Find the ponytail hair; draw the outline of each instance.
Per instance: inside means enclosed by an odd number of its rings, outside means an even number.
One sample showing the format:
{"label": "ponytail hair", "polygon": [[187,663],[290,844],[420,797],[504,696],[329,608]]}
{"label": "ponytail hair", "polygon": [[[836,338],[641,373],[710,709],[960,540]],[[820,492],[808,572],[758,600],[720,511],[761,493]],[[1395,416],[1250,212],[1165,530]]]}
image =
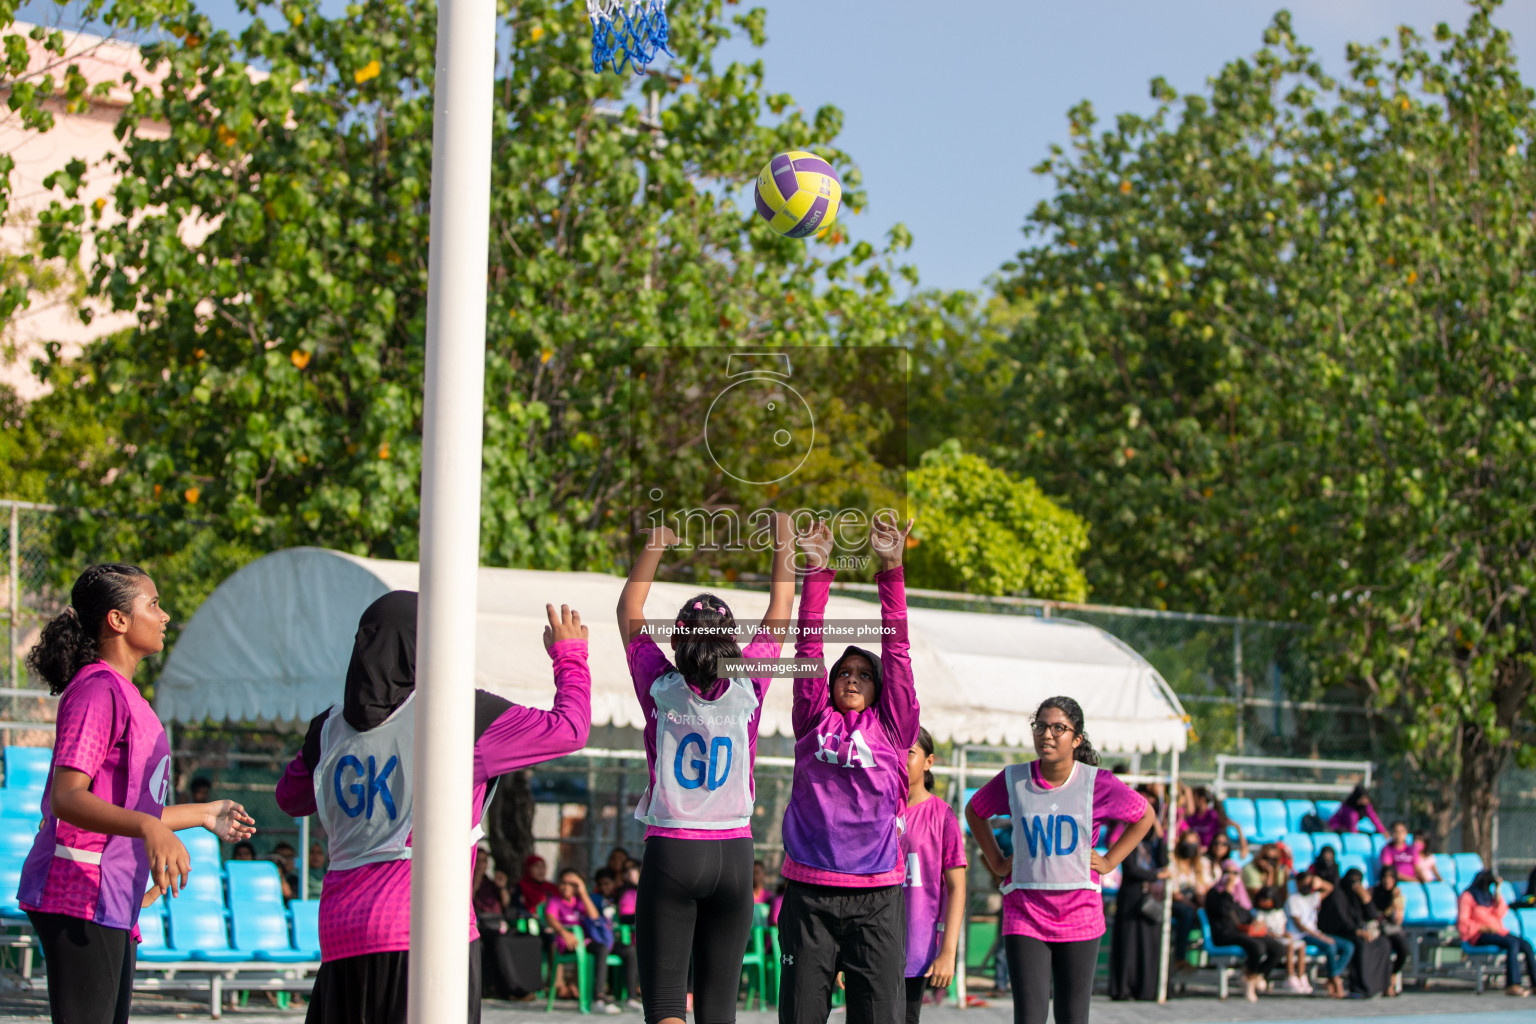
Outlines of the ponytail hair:
{"label": "ponytail hair", "polygon": [[71,604],[43,627],[39,641],[28,654],[26,660],[29,670],[44,680],[53,695],[61,694],[79,671],[99,658],[99,642],[108,612],[114,609],[129,615],[148,573],[136,566],[122,563],[105,563],[90,566],[79,575],[71,590]]}
{"label": "ponytail hair", "polygon": [[[926,756],[930,757],[934,756],[935,748],[933,738],[927,729],[920,726],[916,743],[923,751]],[[924,786],[931,794],[934,790],[936,783],[935,778],[931,770],[927,770],[924,774]]]}
{"label": "ponytail hair", "polygon": [[1042,701],[1035,714],[1035,719],[1047,709],[1056,709],[1066,717],[1080,741],[1073,752],[1076,761],[1092,766],[1098,766],[1100,762],[1099,754],[1093,747],[1085,730],[1083,712],[1077,701],[1067,696],[1055,696]]}
{"label": "ponytail hair", "polygon": [[678,613],[676,623],[679,631],[675,649],[677,669],[694,688],[707,688],[722,676],[718,666],[722,661],[741,658],[742,652],[736,638],[737,624],[729,607],[716,596],[706,593],[690,598]]}

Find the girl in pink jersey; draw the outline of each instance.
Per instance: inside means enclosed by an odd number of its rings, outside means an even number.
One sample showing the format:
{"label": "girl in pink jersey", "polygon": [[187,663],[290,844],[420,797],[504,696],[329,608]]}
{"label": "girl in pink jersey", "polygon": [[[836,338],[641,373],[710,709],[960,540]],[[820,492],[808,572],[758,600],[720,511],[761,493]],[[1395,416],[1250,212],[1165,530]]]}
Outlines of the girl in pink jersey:
{"label": "girl in pink jersey", "polygon": [[42,796],[42,825],[23,868],[17,899],[34,927],[48,967],[50,1007],[54,1021],[126,1022],[130,1008],[140,908],[164,893],[178,894],[190,871],[189,855],[174,831],[200,825],[227,841],[242,841],[254,832],[252,819],[232,800],[165,806],[171,786],[170,750],[163,725],[131,680],[141,659],[162,650],[169,616],[160,608],[158,591],[146,572],[136,566],[113,563],[89,566],[72,586],[70,607],[46,625],[27,665],[60,699],[50,775]]}
{"label": "girl in pink jersey", "polygon": [[[919,733],[919,707],[911,668],[902,559],[912,521],[901,527],[889,511],[876,515],[869,540],[881,568],[875,576],[880,602],[881,654],[849,645],[831,667],[794,679],[795,764],[792,788],[783,823],[785,854],[780,873],[788,883],[778,922],[782,960],[779,1007],[780,1024],[825,1024],[836,975],[843,973],[847,987],[847,1024],[893,1024],[904,1013],[905,919],[898,825],[908,797],[907,756]],[[823,567],[806,576],[801,595],[796,656],[823,666],[823,616],[834,572]],[[810,565],[826,567],[832,548],[831,532],[825,522],[800,539]]]}
{"label": "girl in pink jersey", "polygon": [[[411,756],[413,748],[417,593],[397,590],[376,600],[361,616],[341,701],[312,720],[300,754],[290,763],[275,792],[279,807],[295,817],[319,814],[329,839],[330,860],[321,893],[319,926],[322,964],[308,1005],[307,1024],[405,1024],[411,905]],[[551,711],[520,707],[485,691],[476,690],[471,831],[466,832],[467,855],[473,857],[490,782],[502,774],[574,752],[587,742],[591,717],[586,628],[575,611],[548,606],[544,642],[553,660],[556,692]],[[470,1024],[479,1022],[481,954],[472,903],[466,902],[467,942],[471,943],[468,999]]]}
{"label": "girl in pink jersey", "polygon": [[925,989],[947,990],[955,975],[958,940],[963,924],[967,859],[958,820],[948,803],[933,796],[934,741],[927,730],[920,727],[917,740],[908,753],[909,790],[899,845],[905,867],[906,933],[906,1024],[918,1024]]}
{"label": "girl in pink jersey", "polygon": [[683,1024],[688,1005],[688,975],[692,957],[695,1024],[729,1024],[734,1021],[743,960],[753,922],[753,843],[750,822],[755,800],[753,775],[758,725],[770,679],[725,673],[726,660],[777,657],[789,624],[795,589],[790,523],[784,515],[771,516],[774,549],[768,612],[745,651],[737,645],[734,614],[719,597],[706,593],[690,598],[675,616],[671,639],[675,666],[646,632],[644,605],[665,547],[678,543],[675,533],[664,527],[651,531],[619,599],[617,614],[636,694],[647,717],[643,732],[651,780],[634,813],[646,826],[646,846],[636,896],[635,943],[646,1024]]}
{"label": "girl in pink jersey", "polygon": [[[1099,945],[1106,928],[1099,877],[1117,868],[1153,827],[1154,813],[1145,799],[1109,772],[1097,769],[1099,757],[1087,738],[1081,707],[1068,696],[1045,699],[1037,710],[1032,729],[1038,760],[1004,769],[973,796],[965,815],[989,871],[1005,881],[1002,929],[1013,991],[1015,1024],[1046,1024],[1054,986],[1056,1024],[1086,1024]],[[1013,831],[1013,857],[1004,857],[992,832],[990,818],[1009,816]],[[1130,823],[1104,855],[1094,850],[1101,827],[1110,822]]]}

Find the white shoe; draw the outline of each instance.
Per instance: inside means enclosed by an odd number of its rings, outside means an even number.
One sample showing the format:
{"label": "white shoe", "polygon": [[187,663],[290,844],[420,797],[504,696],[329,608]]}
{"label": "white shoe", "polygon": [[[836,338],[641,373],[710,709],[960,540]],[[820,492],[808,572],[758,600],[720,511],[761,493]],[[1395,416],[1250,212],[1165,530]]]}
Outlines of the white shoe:
{"label": "white shoe", "polygon": [[622,1012],[621,1008],[616,1004],[607,1000],[603,1000],[595,1004],[593,1008],[596,1012],[604,1014],[618,1014]]}
{"label": "white shoe", "polygon": [[643,1011],[644,1005],[642,1001],[638,999],[631,998],[626,1001],[625,1005],[627,1008],[639,1011]]}

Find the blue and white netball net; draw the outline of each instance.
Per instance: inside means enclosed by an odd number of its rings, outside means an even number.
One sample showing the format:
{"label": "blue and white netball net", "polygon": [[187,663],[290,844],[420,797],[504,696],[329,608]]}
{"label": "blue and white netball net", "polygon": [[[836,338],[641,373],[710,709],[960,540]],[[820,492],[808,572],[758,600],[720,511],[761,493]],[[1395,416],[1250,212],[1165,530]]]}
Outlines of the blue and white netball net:
{"label": "blue and white netball net", "polygon": [[586,0],[593,31],[593,61],[595,71],[600,72],[607,66],[620,73],[628,66],[639,75],[661,53],[672,55],[668,47],[669,26],[666,11],[666,0]]}

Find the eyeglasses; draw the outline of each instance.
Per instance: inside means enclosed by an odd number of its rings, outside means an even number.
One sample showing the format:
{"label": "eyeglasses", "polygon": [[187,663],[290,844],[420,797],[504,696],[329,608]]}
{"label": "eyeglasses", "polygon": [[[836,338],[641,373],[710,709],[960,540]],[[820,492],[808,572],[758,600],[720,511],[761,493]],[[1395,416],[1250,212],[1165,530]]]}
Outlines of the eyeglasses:
{"label": "eyeglasses", "polygon": [[1057,722],[1051,723],[1036,721],[1032,727],[1035,735],[1042,736],[1048,732],[1054,737],[1059,739],[1066,735],[1075,731],[1069,724]]}

